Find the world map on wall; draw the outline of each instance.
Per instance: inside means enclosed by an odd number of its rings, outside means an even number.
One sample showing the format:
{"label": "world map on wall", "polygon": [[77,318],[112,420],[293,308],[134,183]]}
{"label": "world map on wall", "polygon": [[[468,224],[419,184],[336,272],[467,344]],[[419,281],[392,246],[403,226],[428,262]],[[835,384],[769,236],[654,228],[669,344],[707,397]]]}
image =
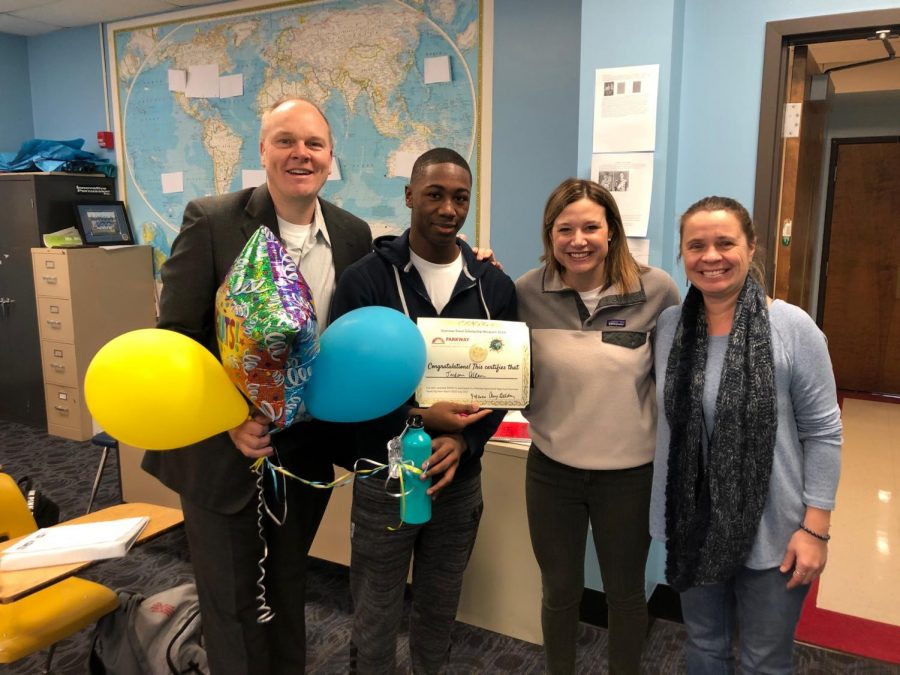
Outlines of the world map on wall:
{"label": "world map on wall", "polygon": [[[434,146],[452,147],[468,158],[473,170],[473,187],[478,185],[477,134],[481,32],[479,0],[334,0],[228,10],[229,4],[214,7],[220,14],[194,10],[168,22],[122,22],[110,26],[121,183],[137,238],[155,247],[158,265],[167,257],[185,206],[191,199],[242,189],[245,170],[259,169],[259,118],[274,102],[292,95],[316,100],[331,122],[340,179],[327,181],[321,195],[369,222],[375,235],[403,231],[410,221],[403,197],[407,160]],[[243,94],[227,97],[193,96],[170,88],[171,73],[216,63],[219,77],[241,74]],[[425,60],[449,56],[451,80],[425,84]],[[163,187],[163,175],[180,175],[183,191]],[[473,242],[477,194],[473,194],[467,233]]]}

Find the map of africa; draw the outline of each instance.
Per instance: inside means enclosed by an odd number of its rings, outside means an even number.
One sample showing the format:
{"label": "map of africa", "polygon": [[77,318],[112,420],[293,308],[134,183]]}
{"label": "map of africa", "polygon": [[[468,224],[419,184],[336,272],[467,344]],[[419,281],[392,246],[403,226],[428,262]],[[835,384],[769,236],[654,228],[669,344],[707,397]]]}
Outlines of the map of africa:
{"label": "map of africa", "polygon": [[[259,169],[259,116],[275,102],[287,96],[307,97],[319,103],[331,123],[341,179],[328,181],[321,195],[368,221],[376,235],[403,231],[410,221],[403,197],[408,159],[439,144],[458,150],[473,165],[473,187],[478,185],[477,119],[479,114],[480,0],[333,0],[236,9],[227,4],[179,14],[169,22],[127,21],[110,26],[110,41],[114,49],[114,96],[120,152],[121,185],[138,239],[155,247],[157,267],[167,257],[188,200],[242,189],[244,170]],[[193,96],[169,89],[170,72],[217,64],[219,76],[242,75],[243,95],[227,97]],[[425,59],[449,56],[451,80],[425,85]],[[162,175],[181,173],[184,191],[163,191]],[[474,241],[477,194],[473,194],[466,234]]]}

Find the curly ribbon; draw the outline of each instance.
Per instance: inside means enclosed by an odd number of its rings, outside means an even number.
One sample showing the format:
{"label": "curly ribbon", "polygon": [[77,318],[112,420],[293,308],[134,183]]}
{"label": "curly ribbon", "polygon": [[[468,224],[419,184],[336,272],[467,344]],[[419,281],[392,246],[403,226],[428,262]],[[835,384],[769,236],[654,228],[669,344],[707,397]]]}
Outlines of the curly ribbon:
{"label": "curly ribbon", "polygon": [[[423,474],[427,471],[417,467],[412,462],[406,461],[391,462],[387,464],[366,458],[357,459],[352,470],[330,482],[310,481],[298,476],[282,466],[274,464],[268,457],[260,457],[251,465],[251,469],[260,474],[264,468],[278,473],[315,489],[329,489],[346,485],[352,482],[356,477],[364,479],[369,478],[387,469],[389,474],[385,481],[385,487],[394,473],[391,469],[395,467],[400,484],[400,491],[396,493],[387,492],[388,496],[400,498],[401,502],[401,514],[405,506],[405,498],[412,491],[406,489],[404,483],[404,474],[418,476]],[[401,527],[399,523],[396,527],[387,527],[391,531],[395,531]],[[371,465],[372,468],[364,469],[357,468],[361,465]]]}
{"label": "curly ribbon", "polygon": [[257,623],[262,624],[269,623],[275,616],[274,610],[267,604],[265,580],[266,574],[265,565],[268,555],[268,548],[264,528],[264,512],[265,500],[263,480],[263,474],[261,470],[257,472],[256,484],[258,493],[257,518],[258,534],[263,546],[263,551],[258,563],[259,574],[256,584],[258,592],[256,598],[258,602],[257,615]]}
{"label": "curly ribbon", "polygon": [[[263,481],[263,472],[267,470],[297,481],[316,489],[330,489],[347,485],[357,478],[368,479],[388,469],[388,475],[385,479],[385,490],[393,475],[397,476],[400,486],[400,493],[387,492],[388,496],[400,498],[401,504],[400,514],[404,513],[406,496],[412,491],[406,489],[404,483],[404,475],[409,474],[413,476],[423,475],[427,470],[419,468],[409,461],[391,459],[387,464],[366,458],[358,459],[354,465],[354,469],[330,482],[311,481],[298,476],[279,464],[275,464],[267,457],[260,457],[252,463],[251,468],[257,475],[258,502],[257,507],[257,520],[259,537],[263,545],[263,553],[258,563],[259,575],[256,585],[258,590],[257,623],[263,624],[271,621],[275,615],[274,610],[266,603],[265,562],[268,556],[268,550],[263,519],[266,514],[280,527],[287,515],[287,497],[283,495],[284,510],[280,519],[271,510],[266,499]],[[395,526],[387,526],[388,531],[397,531],[402,525],[402,520]],[[360,464],[372,467],[365,469],[359,468]]]}

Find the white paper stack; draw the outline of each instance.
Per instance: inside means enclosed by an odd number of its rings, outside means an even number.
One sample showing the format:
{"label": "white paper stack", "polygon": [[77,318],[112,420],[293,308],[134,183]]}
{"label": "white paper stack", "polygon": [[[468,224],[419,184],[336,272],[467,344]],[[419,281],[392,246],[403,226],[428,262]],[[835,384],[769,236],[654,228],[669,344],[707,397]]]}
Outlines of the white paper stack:
{"label": "white paper stack", "polygon": [[124,556],[133,544],[149,521],[149,517],[144,516],[91,523],[55,526],[51,528],[42,528],[24,538],[0,553],[0,570],[8,571],[104,559]]}

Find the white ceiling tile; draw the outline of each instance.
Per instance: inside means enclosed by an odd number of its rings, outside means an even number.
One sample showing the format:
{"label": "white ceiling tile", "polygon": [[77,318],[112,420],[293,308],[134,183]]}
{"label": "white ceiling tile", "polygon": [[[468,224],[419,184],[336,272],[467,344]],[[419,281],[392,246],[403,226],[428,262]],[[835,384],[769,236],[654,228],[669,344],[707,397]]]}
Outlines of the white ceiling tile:
{"label": "white ceiling tile", "polygon": [[171,5],[163,0],[58,0],[56,2],[16,11],[14,15],[24,18],[69,27],[80,26],[116,20],[171,10]]}
{"label": "white ceiling tile", "polygon": [[0,0],[0,12],[8,12],[25,8],[37,7],[37,6],[54,3],[57,0]]}
{"label": "white ceiling tile", "polygon": [[48,23],[29,20],[7,14],[0,14],[0,33],[4,33],[23,36],[34,36],[57,30],[59,26],[46,24]]}

